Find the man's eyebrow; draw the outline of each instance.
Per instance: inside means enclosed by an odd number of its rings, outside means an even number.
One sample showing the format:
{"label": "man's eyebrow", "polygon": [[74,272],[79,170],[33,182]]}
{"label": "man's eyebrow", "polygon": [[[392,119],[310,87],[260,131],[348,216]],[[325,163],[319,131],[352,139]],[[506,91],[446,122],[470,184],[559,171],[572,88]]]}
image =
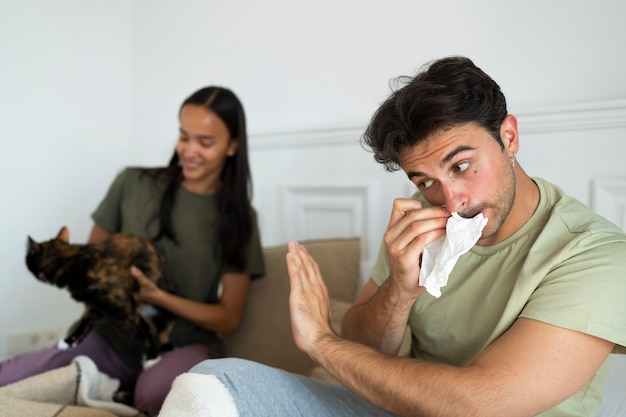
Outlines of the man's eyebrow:
{"label": "man's eyebrow", "polygon": [[467,145],[460,145],[449,153],[449,154],[444,157],[440,163],[441,166],[445,165],[451,161],[456,155],[462,152],[470,150],[475,150],[475,148]]}
{"label": "man's eyebrow", "polygon": [[[475,150],[475,148],[467,145],[461,145],[454,149],[445,156],[440,162],[440,166],[443,166],[447,164],[458,154],[465,151],[471,150]],[[418,177],[427,176],[425,173],[417,171],[412,171],[407,173],[408,178],[411,179],[414,177]]]}

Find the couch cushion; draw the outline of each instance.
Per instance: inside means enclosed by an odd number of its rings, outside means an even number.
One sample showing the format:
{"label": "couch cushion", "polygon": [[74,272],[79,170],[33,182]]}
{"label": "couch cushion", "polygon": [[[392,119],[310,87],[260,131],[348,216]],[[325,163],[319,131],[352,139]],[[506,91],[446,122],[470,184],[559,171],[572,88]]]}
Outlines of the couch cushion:
{"label": "couch cushion", "polygon": [[[296,347],[292,336],[289,311],[289,296],[290,286],[285,257],[287,252],[287,244],[264,248],[266,276],[252,282],[248,300],[242,321],[236,333],[225,338],[227,355],[244,358],[305,375],[314,366],[314,362]],[[346,238],[344,239],[322,239],[302,242],[318,264],[327,285],[333,308],[344,303],[351,303],[354,299],[359,276],[360,238]],[[341,319],[333,315],[334,322]]]}

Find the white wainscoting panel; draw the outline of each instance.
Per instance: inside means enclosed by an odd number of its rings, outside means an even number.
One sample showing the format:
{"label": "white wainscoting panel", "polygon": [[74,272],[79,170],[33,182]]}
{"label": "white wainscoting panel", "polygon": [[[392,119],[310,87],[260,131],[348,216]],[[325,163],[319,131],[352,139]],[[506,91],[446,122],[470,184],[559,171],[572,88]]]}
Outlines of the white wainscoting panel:
{"label": "white wainscoting panel", "polygon": [[285,186],[283,190],[283,220],[284,240],[296,239],[301,240],[306,240],[339,237],[360,237],[362,257],[363,261],[369,261],[376,255],[372,250],[370,242],[370,225],[372,221],[372,213],[377,211],[375,203],[378,199],[378,184],[362,184],[360,185],[315,185],[303,186],[299,185]]}
{"label": "white wainscoting panel", "polygon": [[594,180],[592,184],[592,209],[618,225],[622,230],[626,230],[626,178],[617,178],[615,179],[602,179]]}

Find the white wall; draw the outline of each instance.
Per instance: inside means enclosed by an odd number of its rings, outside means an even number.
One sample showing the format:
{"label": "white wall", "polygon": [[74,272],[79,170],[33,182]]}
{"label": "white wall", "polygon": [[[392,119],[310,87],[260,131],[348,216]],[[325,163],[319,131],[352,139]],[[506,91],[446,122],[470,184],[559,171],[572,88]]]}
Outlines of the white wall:
{"label": "white wall", "polygon": [[[466,54],[498,81],[507,95],[511,112],[521,114],[522,146],[519,161],[529,172],[563,184],[565,189],[589,204],[592,179],[626,177],[624,122],[606,130],[599,121],[590,123],[591,128],[525,129],[523,122],[540,123],[533,109],[557,109],[557,120],[567,119],[561,105],[573,105],[586,114],[593,103],[626,98],[626,55],[622,52],[626,29],[621,20],[626,14],[626,3],[616,0],[591,2],[580,0],[505,2],[490,0],[432,2],[405,0],[381,2],[357,0],[302,2],[279,0],[180,1],[150,0],[119,1],[29,0],[18,2],[0,0],[0,130],[4,147],[0,185],[3,210],[0,292],[8,302],[0,303],[0,358],[5,357],[7,334],[41,328],[65,328],[80,309],[60,291],[35,282],[23,264],[26,234],[38,239],[51,238],[62,224],[70,225],[75,241],[85,241],[91,224],[89,217],[114,175],[125,164],[160,165],[167,161],[175,144],[178,105],[192,91],[209,83],[230,86],[242,99],[248,116],[256,206],[261,214],[263,242],[270,245],[291,237],[314,236],[318,231],[298,230],[291,204],[306,209],[308,202],[299,201],[301,188],[333,185],[349,197],[341,208],[323,194],[315,209],[328,205],[339,217],[356,213],[360,223],[349,227],[330,222],[339,234],[366,233],[365,253],[367,269],[385,225],[392,196],[409,192],[400,174],[386,174],[358,144],[358,137],[378,104],[388,93],[388,80],[400,74],[412,74],[424,61],[450,54]],[[620,121],[623,102],[617,104]]]}
{"label": "white wall", "polygon": [[[498,0],[440,1],[391,0],[384,2],[369,0],[321,0],[313,2],[270,0],[259,2],[248,0],[171,2],[166,0],[136,0],[134,24],[133,107],[134,158],[153,163],[162,163],[162,153],[169,153],[176,126],[176,108],[184,96],[202,84],[219,83],[232,87],[243,99],[252,134],[364,126],[377,105],[388,93],[388,81],[397,75],[411,74],[425,61],[451,54],[467,54],[500,83],[508,98],[512,110],[520,111],[537,106],[555,105],[626,97],[626,59],[622,43],[626,33],[622,20],[626,13],[626,3],[618,0],[568,0],[503,2]],[[156,145],[161,152],[148,154],[144,151]]]}
{"label": "white wall", "polygon": [[7,336],[18,332],[45,329],[65,330],[82,310],[64,291],[40,283],[26,270],[25,261],[27,234],[38,240],[47,240],[57,233],[63,225],[68,225],[72,240],[85,242],[91,225],[89,217],[117,169],[129,163],[130,140],[131,25],[132,10],[127,0],[114,0],[85,2],[81,0],[26,0],[17,2],[0,0],[0,137],[2,142],[0,186],[2,220],[0,231],[0,358],[5,357]]}

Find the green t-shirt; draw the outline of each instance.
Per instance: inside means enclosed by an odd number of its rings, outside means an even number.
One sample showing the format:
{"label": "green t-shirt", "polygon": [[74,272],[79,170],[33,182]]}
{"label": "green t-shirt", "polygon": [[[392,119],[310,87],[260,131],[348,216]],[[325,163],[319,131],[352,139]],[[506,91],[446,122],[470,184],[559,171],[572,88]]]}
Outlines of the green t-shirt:
{"label": "green t-shirt", "polygon": [[[215,254],[215,242],[217,231],[218,200],[216,195],[200,195],[179,187],[176,193],[171,219],[178,243],[166,238],[155,241],[155,246],[165,255],[167,274],[174,285],[174,293],[185,298],[206,303],[216,303],[218,299],[218,286],[223,274],[229,272],[243,272],[251,275],[253,279],[264,275],[264,263],[259,233],[254,209],[252,235],[246,250],[246,269],[242,271],[234,265],[225,265]],[[138,168],[128,168],[119,174],[110,187],[106,196],[92,215],[94,221],[109,231],[129,233],[150,239],[156,238],[159,228],[158,211],[166,183],[144,173]],[[223,355],[221,340],[218,335],[201,328],[181,318],[175,318],[169,340],[176,346],[200,343],[209,347],[213,356]],[[96,325],[96,330],[103,334],[116,348],[134,361],[139,359],[140,345],[124,336],[124,331],[107,320]]]}
{"label": "green t-shirt", "polygon": [[[541,194],[539,206],[529,221],[505,241],[491,246],[476,246],[459,258],[439,299],[425,292],[414,303],[409,319],[413,339],[411,355],[423,360],[465,367],[490,344],[507,331],[518,317],[525,317],[596,336],[616,343],[615,352],[626,354],[626,236],[617,226],[598,215],[557,187],[539,178],[535,178]],[[595,415],[589,410],[600,410],[603,388],[611,358],[609,358],[590,383],[569,399],[541,416],[562,416]],[[389,276],[388,258],[383,243],[373,274],[374,281],[380,286]],[[426,202],[421,195],[416,194],[413,198]]]}

